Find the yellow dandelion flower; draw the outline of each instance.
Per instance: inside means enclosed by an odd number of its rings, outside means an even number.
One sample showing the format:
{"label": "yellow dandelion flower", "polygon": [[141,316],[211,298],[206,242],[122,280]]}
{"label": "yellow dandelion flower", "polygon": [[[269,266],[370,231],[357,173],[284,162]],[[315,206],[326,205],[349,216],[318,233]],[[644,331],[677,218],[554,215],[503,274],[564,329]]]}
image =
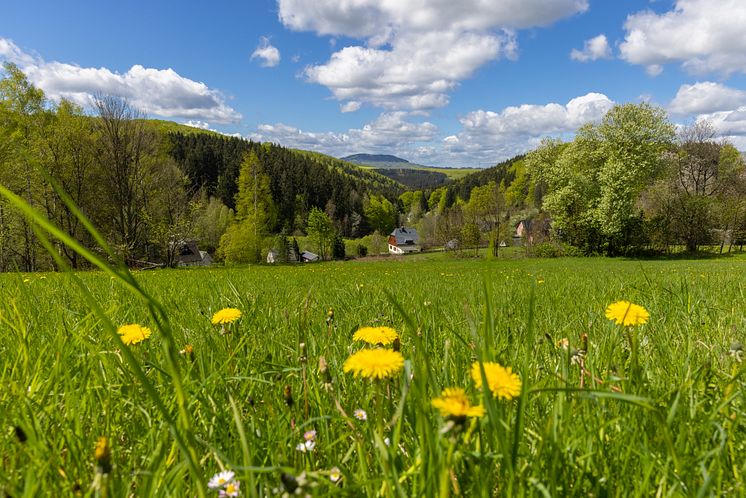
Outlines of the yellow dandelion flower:
{"label": "yellow dandelion flower", "polygon": [[111,450],[108,439],[104,436],[100,436],[97,441],[94,448],[94,457],[101,473],[106,474],[110,473],[112,469],[111,460]]}
{"label": "yellow dandelion flower", "polygon": [[[495,397],[509,400],[519,395],[521,391],[521,379],[517,374],[513,373],[511,367],[504,367],[497,363],[493,362],[484,362],[483,365],[489,389]],[[482,388],[482,377],[479,362],[473,362],[471,370],[471,376],[478,388]]]}
{"label": "yellow dandelion flower", "polygon": [[480,405],[476,406],[472,406],[463,388],[447,388],[442,391],[441,396],[431,401],[432,406],[438,409],[443,417],[452,417],[456,418],[471,417],[480,417],[484,415],[484,407]]}
{"label": "yellow dandelion flower", "polygon": [[353,337],[353,341],[359,341],[374,345],[388,345],[393,343],[399,336],[397,332],[392,328],[388,327],[362,327],[356,331]]}
{"label": "yellow dandelion flower", "polygon": [[117,331],[125,345],[132,345],[143,341],[149,337],[152,333],[150,329],[136,324],[127,324],[119,327]]}
{"label": "yellow dandelion flower", "polygon": [[375,379],[381,379],[395,376],[403,367],[404,363],[404,359],[400,352],[387,349],[364,349],[350,356],[345,362],[342,369],[346,373],[352,372],[356,376]]}
{"label": "yellow dandelion flower", "polygon": [[607,308],[605,314],[608,319],[614,321],[617,325],[631,326],[644,324],[648,322],[649,314],[647,310],[643,307],[628,301],[621,300],[611,304]]}
{"label": "yellow dandelion flower", "polygon": [[225,308],[216,312],[213,316],[211,321],[213,325],[226,324],[232,323],[242,317],[242,313],[239,309],[233,308]]}

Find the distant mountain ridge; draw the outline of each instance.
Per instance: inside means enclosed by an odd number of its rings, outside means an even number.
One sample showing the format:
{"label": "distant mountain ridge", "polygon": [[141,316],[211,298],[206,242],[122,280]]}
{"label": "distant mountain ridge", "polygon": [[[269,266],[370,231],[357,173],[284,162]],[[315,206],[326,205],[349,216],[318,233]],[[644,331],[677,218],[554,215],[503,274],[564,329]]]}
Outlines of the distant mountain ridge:
{"label": "distant mountain ridge", "polygon": [[385,154],[369,154],[362,153],[350,155],[342,158],[342,160],[355,163],[377,166],[381,163],[403,163],[412,164],[407,160],[393,155]]}

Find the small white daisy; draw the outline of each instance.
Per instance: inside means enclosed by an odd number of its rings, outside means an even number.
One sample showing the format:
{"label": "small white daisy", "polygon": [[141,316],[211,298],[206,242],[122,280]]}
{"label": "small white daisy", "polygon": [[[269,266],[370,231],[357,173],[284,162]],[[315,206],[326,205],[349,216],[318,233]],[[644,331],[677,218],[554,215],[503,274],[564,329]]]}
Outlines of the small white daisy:
{"label": "small white daisy", "polygon": [[317,431],[315,430],[309,430],[304,433],[303,437],[305,441],[315,441],[316,439]]}
{"label": "small white daisy", "polygon": [[223,471],[213,476],[208,483],[208,487],[211,489],[215,489],[220,488],[229,483],[232,482],[235,476],[235,473],[231,471]]}
{"label": "small white daisy", "polygon": [[366,421],[367,419],[367,414],[364,410],[359,408],[355,410],[353,414],[355,418],[361,421]]}
{"label": "small white daisy", "polygon": [[219,495],[221,498],[228,497],[236,497],[240,496],[240,481],[233,481],[235,482],[230,482],[225,485],[225,488],[220,491]]}
{"label": "small white daisy", "polygon": [[333,467],[330,471],[329,477],[331,481],[335,483],[339,481],[342,477],[341,470],[337,467]]}

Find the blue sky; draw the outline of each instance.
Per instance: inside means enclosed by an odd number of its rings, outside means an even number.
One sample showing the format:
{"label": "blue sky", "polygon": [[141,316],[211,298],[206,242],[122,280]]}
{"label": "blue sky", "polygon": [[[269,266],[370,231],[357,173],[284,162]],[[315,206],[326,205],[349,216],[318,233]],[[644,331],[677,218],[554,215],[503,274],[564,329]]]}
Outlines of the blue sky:
{"label": "blue sky", "polygon": [[598,121],[614,103],[650,101],[667,109],[677,124],[705,118],[738,147],[746,150],[746,2],[742,0],[425,0],[267,0],[203,2],[67,2],[31,0],[4,5],[0,27],[0,60],[16,62],[51,99],[69,98],[85,106],[96,92],[122,95],[148,115],[337,156],[360,152],[393,153],[419,163],[447,166],[487,166],[535,147],[544,136],[569,136],[583,123]]}

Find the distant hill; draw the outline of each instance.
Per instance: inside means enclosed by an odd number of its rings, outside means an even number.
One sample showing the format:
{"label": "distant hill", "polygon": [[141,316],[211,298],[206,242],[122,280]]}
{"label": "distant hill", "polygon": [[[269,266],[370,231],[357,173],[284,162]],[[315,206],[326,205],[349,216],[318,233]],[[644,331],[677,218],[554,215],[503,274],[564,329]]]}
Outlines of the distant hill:
{"label": "distant hill", "polygon": [[[393,155],[385,154],[355,154],[344,157],[340,160],[374,169],[379,173],[389,177],[411,188],[420,189],[441,186],[451,181],[459,179],[469,174],[480,171],[480,168],[458,168],[438,167],[421,165]],[[406,171],[417,170],[417,175]],[[429,176],[428,172],[433,174]]]}
{"label": "distant hill", "polygon": [[[353,163],[377,166],[381,163],[394,163],[396,164],[403,163],[412,164],[406,160],[393,155],[379,154],[355,154],[341,158],[341,159]],[[401,165],[397,166],[401,168]]]}

